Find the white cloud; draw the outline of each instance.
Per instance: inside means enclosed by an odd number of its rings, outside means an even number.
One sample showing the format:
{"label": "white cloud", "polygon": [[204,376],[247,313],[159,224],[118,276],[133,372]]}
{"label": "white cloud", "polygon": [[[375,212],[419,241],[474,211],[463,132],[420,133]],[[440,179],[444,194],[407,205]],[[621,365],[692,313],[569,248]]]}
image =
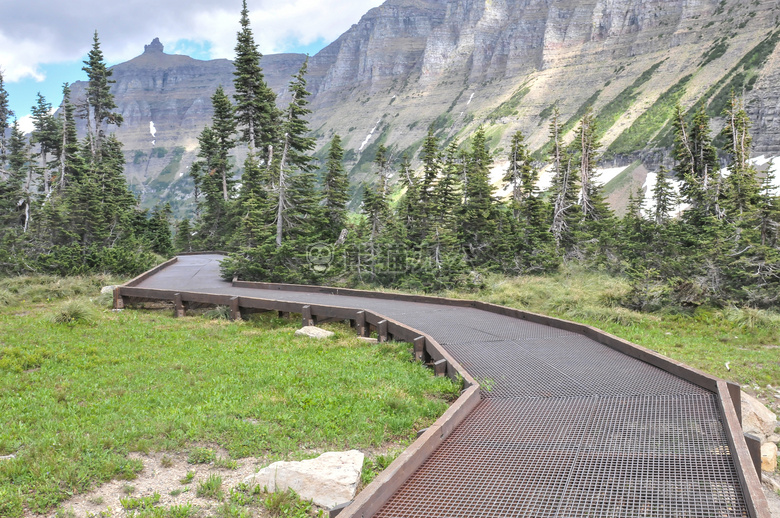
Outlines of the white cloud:
{"label": "white cloud", "polygon": [[[106,2],[102,0],[72,0],[68,2],[52,2],[48,0],[28,0],[21,2],[0,2],[0,65],[6,81],[11,82],[27,77],[44,80],[41,65],[81,59],[91,47],[93,30],[98,30],[105,59],[111,63],[122,62],[141,53],[144,45],[158,36],[165,45],[184,39],[200,42],[210,42],[211,58],[233,58],[236,34],[239,29],[240,1],[231,2],[231,7],[216,6],[212,0],[139,0],[128,2]],[[288,51],[291,44],[307,45],[322,39],[332,41],[360,19],[367,10],[380,4],[382,0],[293,0],[285,3],[268,0],[250,0],[248,4],[252,26],[256,40],[264,54]]]}

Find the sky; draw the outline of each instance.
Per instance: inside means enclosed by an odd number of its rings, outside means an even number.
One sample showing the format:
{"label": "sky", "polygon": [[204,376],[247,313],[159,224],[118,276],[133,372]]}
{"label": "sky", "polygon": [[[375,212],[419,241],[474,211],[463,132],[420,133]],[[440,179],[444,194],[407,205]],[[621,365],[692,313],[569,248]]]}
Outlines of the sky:
{"label": "sky", "polygon": [[[189,55],[198,59],[234,58],[236,34],[240,27],[241,0],[222,1],[206,0],[69,0],[65,2],[53,0],[0,0],[0,67],[11,106],[17,118],[22,119],[29,114],[39,91],[54,106],[61,102],[62,83],[87,79],[81,68],[92,44],[93,33],[97,30],[105,60],[111,65],[126,61],[142,53],[145,45],[158,36],[168,53]],[[383,0],[247,0],[251,24],[258,47],[263,54],[286,52],[303,52],[313,54],[337,38],[371,8],[380,5]]]}

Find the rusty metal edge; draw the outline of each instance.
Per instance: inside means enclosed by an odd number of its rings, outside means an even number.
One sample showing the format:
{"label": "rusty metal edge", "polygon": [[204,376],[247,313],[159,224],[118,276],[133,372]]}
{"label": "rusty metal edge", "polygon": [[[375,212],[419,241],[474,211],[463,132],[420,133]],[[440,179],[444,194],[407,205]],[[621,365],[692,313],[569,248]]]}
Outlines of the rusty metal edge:
{"label": "rusty metal edge", "polygon": [[383,471],[365,488],[358,494],[351,504],[342,511],[339,518],[367,518],[374,515],[417,470],[441,444],[449,435],[480,403],[480,389],[478,385],[474,385],[466,390],[446,412],[421,436],[411,445]]}
{"label": "rusty metal edge", "polygon": [[772,518],[766,498],[762,490],[760,481],[756,472],[748,447],[744,438],[735,407],[734,407],[728,386],[725,381],[719,380],[717,386],[718,400],[723,418],[723,424],[729,444],[731,456],[737,468],[737,474],[745,490],[745,497],[747,506],[752,518]]}

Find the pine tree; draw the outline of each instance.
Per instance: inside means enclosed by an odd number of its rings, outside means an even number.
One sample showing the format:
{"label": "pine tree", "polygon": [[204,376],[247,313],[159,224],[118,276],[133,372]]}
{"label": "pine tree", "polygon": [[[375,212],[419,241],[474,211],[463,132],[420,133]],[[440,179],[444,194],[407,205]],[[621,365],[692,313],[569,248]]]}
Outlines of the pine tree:
{"label": "pine tree", "polygon": [[48,159],[49,153],[56,152],[61,140],[60,133],[61,130],[55,118],[51,113],[51,106],[40,93],[38,93],[36,105],[32,109],[32,114],[33,124],[35,129],[33,135],[32,142],[39,145],[39,155],[41,160],[40,167],[40,171],[43,181],[43,188],[45,196],[48,197],[50,192],[50,182],[51,178],[50,169],[50,164]]}
{"label": "pine tree", "polygon": [[117,108],[113,95],[110,91],[111,85],[116,82],[110,79],[113,74],[112,70],[107,67],[101,50],[97,31],[94,32],[93,45],[88,55],[88,60],[84,62],[82,70],[87,73],[89,83],[86,92],[86,104],[84,108],[84,114],[88,124],[88,132],[90,139],[90,146],[93,156],[97,156],[102,148],[102,144],[105,134],[105,124],[121,125],[123,121],[122,115],[113,111]]}
{"label": "pine tree", "polygon": [[326,167],[324,187],[325,207],[328,218],[328,229],[326,233],[329,241],[334,241],[340,237],[341,232],[345,229],[347,217],[347,204],[349,200],[349,181],[342,162],[344,152],[341,142],[341,138],[337,133],[331,140]]}
{"label": "pine tree", "polygon": [[275,142],[275,128],[278,123],[278,111],[275,104],[276,96],[265,81],[260,63],[262,56],[257,47],[250,24],[246,0],[244,0],[240,19],[241,29],[237,35],[236,53],[234,77],[234,84],[236,92],[234,98],[236,102],[235,113],[236,121],[241,130],[241,140],[249,145],[251,151],[262,151]]}
{"label": "pine tree", "polygon": [[710,134],[709,119],[703,107],[695,114],[690,126],[685,120],[682,109],[678,104],[675,109],[674,121],[675,137],[673,149],[673,155],[676,161],[674,171],[676,176],[681,182],[681,194],[683,198],[691,207],[692,215],[696,218],[716,215],[719,180],[717,175],[718,167],[717,153],[713,145]]}
{"label": "pine tree", "polygon": [[61,119],[60,124],[63,128],[60,136],[61,140],[58,147],[58,169],[57,190],[61,195],[69,181],[78,181],[84,166],[83,160],[79,153],[78,139],[75,118],[75,108],[70,99],[71,91],[67,82],[63,86],[63,97],[62,108],[60,112]]}
{"label": "pine tree", "polygon": [[9,118],[13,117],[13,111],[10,111],[8,95],[4,85],[4,79],[2,74],[2,70],[0,70],[0,172],[4,171],[5,164],[7,160],[6,137],[6,132],[9,128],[8,124]]}
{"label": "pine tree", "polygon": [[553,203],[552,207],[553,211],[550,230],[559,248],[566,248],[569,243],[569,233],[574,211],[577,205],[577,195],[578,187],[575,176],[572,170],[572,160],[563,145],[563,126],[560,120],[560,115],[557,106],[553,112],[550,124],[550,137],[553,144],[550,154],[550,158],[552,165],[553,178],[550,193]]}
{"label": "pine tree", "polygon": [[289,85],[291,100],[284,114],[282,124],[281,155],[275,167],[277,182],[275,186],[277,191],[277,224],[276,241],[277,247],[281,247],[284,239],[284,230],[294,224],[289,217],[290,211],[295,209],[291,204],[292,200],[288,194],[290,183],[289,176],[295,171],[307,172],[311,171],[313,158],[309,153],[314,147],[314,139],[308,136],[309,132],[308,122],[305,117],[311,112],[308,108],[308,99],[309,93],[306,89],[306,75],[308,60],[306,60],[300,69],[293,77]]}
{"label": "pine tree", "polygon": [[725,113],[726,119],[726,124],[721,134],[725,137],[726,143],[723,150],[731,156],[731,162],[723,196],[726,211],[730,220],[735,221],[749,220],[754,216],[760,195],[760,184],[757,177],[757,171],[749,162],[752,139],[750,135],[750,121],[741,100],[732,92],[730,103]]}
{"label": "pine tree", "polygon": [[28,179],[30,160],[29,145],[16,120],[11,125],[11,134],[8,141],[7,154],[7,175],[4,179],[0,177],[0,229],[18,230],[27,231],[30,214],[30,199],[28,185]]}
{"label": "pine tree", "polygon": [[478,265],[489,265],[494,257],[494,252],[491,248],[497,232],[497,216],[493,197],[495,189],[490,183],[489,172],[493,161],[487,146],[484,128],[480,126],[473,137],[471,150],[468,156],[467,171],[467,180],[464,186],[464,202],[462,206],[459,223],[460,229],[460,239],[471,261]]}
{"label": "pine tree", "polygon": [[669,177],[669,173],[666,167],[662,166],[656,174],[656,182],[652,194],[655,207],[654,206],[653,220],[658,225],[665,225],[671,218],[673,209],[676,204],[676,195]]}
{"label": "pine tree", "polygon": [[530,152],[524,142],[524,136],[521,131],[517,131],[512,137],[510,142],[509,165],[503,180],[511,186],[512,191],[512,210],[516,219],[520,219],[520,211],[524,201],[529,199],[534,193],[539,174],[538,170],[534,167]]}

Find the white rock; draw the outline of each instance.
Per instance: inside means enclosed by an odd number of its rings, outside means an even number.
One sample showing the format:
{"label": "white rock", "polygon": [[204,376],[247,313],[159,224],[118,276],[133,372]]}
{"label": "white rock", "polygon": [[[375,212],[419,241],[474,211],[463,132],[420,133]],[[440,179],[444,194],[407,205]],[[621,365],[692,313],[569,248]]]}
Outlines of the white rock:
{"label": "white rock", "polygon": [[777,456],[778,452],[777,445],[768,441],[761,446],[761,467],[762,471],[773,472],[777,469]]}
{"label": "white rock", "polygon": [[365,337],[358,337],[358,339],[359,339],[366,342],[374,344],[378,343],[378,339],[377,338]]}
{"label": "white rock", "polygon": [[743,392],[742,391],[741,396],[743,423],[743,432],[758,435],[762,440],[767,437],[774,434],[777,418],[768,408],[755,398]]}
{"label": "white rock", "polygon": [[306,326],[299,329],[295,332],[295,336],[305,336],[320,339],[327,338],[334,335],[334,333],[314,326]]}
{"label": "white rock", "polygon": [[0,456],[0,461],[7,460],[11,460],[16,458],[16,455],[12,454],[8,455],[2,456]]}
{"label": "white rock", "polygon": [[245,479],[246,483],[263,487],[270,492],[292,489],[304,500],[311,500],[320,507],[329,508],[351,501],[354,497],[360,478],[364,457],[363,453],[355,450],[344,452],[331,452],[322,454],[318,458],[296,462],[276,462]]}
{"label": "white rock", "polygon": [[113,294],[114,290],[115,290],[116,286],[112,285],[110,286],[106,286],[101,288],[101,294]]}

